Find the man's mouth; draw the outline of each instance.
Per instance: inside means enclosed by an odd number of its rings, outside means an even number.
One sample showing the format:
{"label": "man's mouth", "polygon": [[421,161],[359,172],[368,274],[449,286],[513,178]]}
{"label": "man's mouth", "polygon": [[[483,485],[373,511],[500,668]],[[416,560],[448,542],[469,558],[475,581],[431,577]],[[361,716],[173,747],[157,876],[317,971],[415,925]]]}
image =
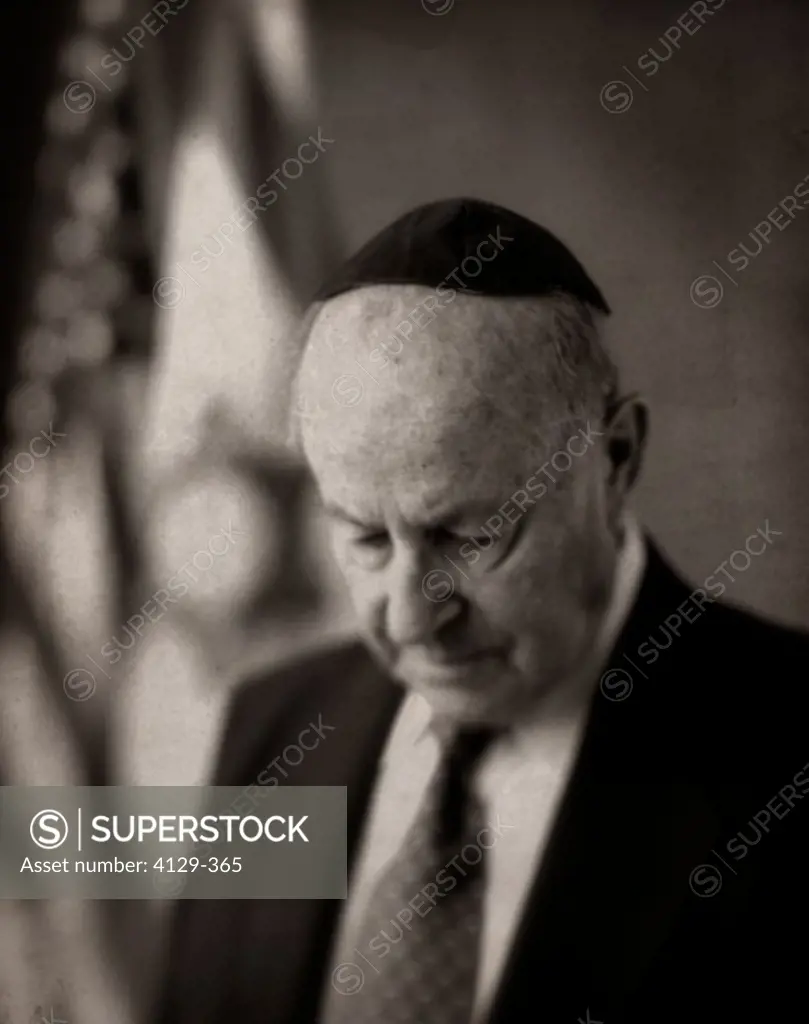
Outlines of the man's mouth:
{"label": "man's mouth", "polygon": [[415,667],[430,671],[435,671],[439,673],[450,673],[454,670],[463,670],[490,659],[500,657],[502,652],[496,649],[491,648],[465,652],[435,652],[419,660]]}

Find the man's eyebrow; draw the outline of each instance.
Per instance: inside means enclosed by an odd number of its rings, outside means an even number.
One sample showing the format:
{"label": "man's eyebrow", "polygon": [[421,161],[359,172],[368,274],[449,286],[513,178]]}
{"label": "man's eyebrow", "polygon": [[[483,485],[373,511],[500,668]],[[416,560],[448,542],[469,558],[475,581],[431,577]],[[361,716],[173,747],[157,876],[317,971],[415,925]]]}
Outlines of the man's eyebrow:
{"label": "man's eyebrow", "polygon": [[[429,531],[441,528],[452,529],[464,524],[474,524],[475,528],[484,526],[488,520],[498,514],[497,502],[475,501],[468,504],[452,507],[421,521],[412,524],[415,528]],[[385,530],[384,524],[364,521],[332,501],[323,504],[327,516],[366,530]]]}
{"label": "man's eyebrow", "polygon": [[464,524],[469,525],[481,526],[497,512],[497,503],[493,501],[475,501],[448,508],[421,525],[425,529],[445,528],[452,529]]}
{"label": "man's eyebrow", "polygon": [[330,518],[337,519],[362,529],[377,528],[381,529],[383,527],[375,527],[375,525],[364,521],[356,517],[340,506],[332,502],[327,502],[324,506],[325,512]]}

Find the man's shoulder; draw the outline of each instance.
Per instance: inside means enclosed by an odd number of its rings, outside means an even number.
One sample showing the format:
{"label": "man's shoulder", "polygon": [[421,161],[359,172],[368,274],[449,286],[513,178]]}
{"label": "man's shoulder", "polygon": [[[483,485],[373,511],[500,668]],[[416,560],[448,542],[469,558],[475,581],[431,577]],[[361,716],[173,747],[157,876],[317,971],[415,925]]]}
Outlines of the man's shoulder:
{"label": "man's shoulder", "polygon": [[366,646],[358,640],[350,637],[308,651],[299,653],[278,663],[253,670],[235,686],[232,696],[232,706],[253,715],[266,706],[274,711],[290,700],[308,702],[320,689],[332,687],[338,680],[379,671]]}
{"label": "man's shoulder", "polygon": [[774,647],[793,650],[799,654],[806,654],[809,650],[809,632],[797,627],[777,621],[767,615],[728,601],[716,601],[717,614],[715,624],[737,638],[740,650]]}
{"label": "man's shoulder", "polygon": [[359,640],[347,639],[266,668],[254,670],[234,687],[227,710],[214,776],[217,785],[239,785],[244,778],[253,777],[274,750],[280,755],[304,733],[322,736],[336,729],[340,723],[370,702],[382,699],[394,692],[394,687],[377,665],[365,646]]}
{"label": "man's shoulder", "polygon": [[716,771],[730,772],[747,764],[754,775],[763,772],[768,762],[779,773],[785,770],[783,763],[805,763],[806,741],[804,723],[809,712],[809,690],[805,682],[809,667],[809,633],[733,601],[727,593],[718,598],[701,587],[693,587],[652,544],[647,574],[623,644],[610,668],[635,666],[639,694],[646,693],[648,706],[659,728],[668,730],[676,748],[689,747],[697,763],[711,763]]}
{"label": "man's shoulder", "polygon": [[702,728],[714,738],[717,752],[724,749],[729,765],[770,760],[774,768],[784,759],[790,764],[809,752],[806,744],[804,723],[809,712],[809,688],[805,685],[809,666],[809,633],[731,603],[717,602],[705,617],[703,628],[696,624],[691,626],[693,643],[684,645],[687,652],[683,660],[675,659],[682,681],[689,680],[694,689],[686,703],[691,721],[700,720]]}
{"label": "man's shoulder", "polygon": [[660,650],[669,639],[674,648],[686,657],[713,660],[720,654],[724,665],[744,667],[752,659],[791,656],[803,661],[809,657],[809,631],[786,624],[734,601],[729,595],[717,597],[706,591],[705,586],[692,587],[661,552],[651,538],[647,538],[648,558],[647,576],[639,596],[639,603],[646,599],[646,606],[639,618],[644,629],[648,628],[652,634],[648,639],[659,641]]}
{"label": "man's shoulder", "polygon": [[776,720],[782,720],[784,716],[809,710],[809,691],[805,685],[809,670],[809,633],[733,604],[718,605],[712,638],[714,642],[709,661],[713,671],[731,688],[743,693],[750,708],[757,708],[762,720],[767,719],[770,709]]}

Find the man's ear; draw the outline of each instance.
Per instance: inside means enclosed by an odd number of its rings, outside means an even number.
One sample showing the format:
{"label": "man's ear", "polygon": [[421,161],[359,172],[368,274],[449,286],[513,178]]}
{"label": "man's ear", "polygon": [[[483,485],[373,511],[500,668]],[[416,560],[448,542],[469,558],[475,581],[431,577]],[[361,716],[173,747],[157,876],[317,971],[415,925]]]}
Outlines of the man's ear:
{"label": "man's ear", "polygon": [[648,432],[648,409],[644,401],[635,393],[621,399],[612,406],[605,423],[606,447],[609,460],[609,477],[608,484],[615,497],[622,500],[635,484],[641,470]]}

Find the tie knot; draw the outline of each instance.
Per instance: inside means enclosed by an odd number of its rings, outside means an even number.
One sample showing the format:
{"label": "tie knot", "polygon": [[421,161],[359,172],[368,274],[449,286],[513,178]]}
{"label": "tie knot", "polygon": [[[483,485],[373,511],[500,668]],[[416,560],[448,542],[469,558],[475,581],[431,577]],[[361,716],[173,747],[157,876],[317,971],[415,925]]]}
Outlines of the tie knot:
{"label": "tie knot", "polygon": [[450,772],[463,776],[467,776],[499,731],[490,726],[475,726],[473,727],[459,727],[444,737],[442,741],[443,755]]}
{"label": "tie knot", "polygon": [[439,844],[445,845],[456,841],[463,833],[475,801],[469,785],[470,776],[476,764],[493,739],[498,735],[498,730],[491,727],[456,727],[448,730],[442,725],[438,734],[442,749],[441,764],[438,774],[439,810],[437,823]]}

